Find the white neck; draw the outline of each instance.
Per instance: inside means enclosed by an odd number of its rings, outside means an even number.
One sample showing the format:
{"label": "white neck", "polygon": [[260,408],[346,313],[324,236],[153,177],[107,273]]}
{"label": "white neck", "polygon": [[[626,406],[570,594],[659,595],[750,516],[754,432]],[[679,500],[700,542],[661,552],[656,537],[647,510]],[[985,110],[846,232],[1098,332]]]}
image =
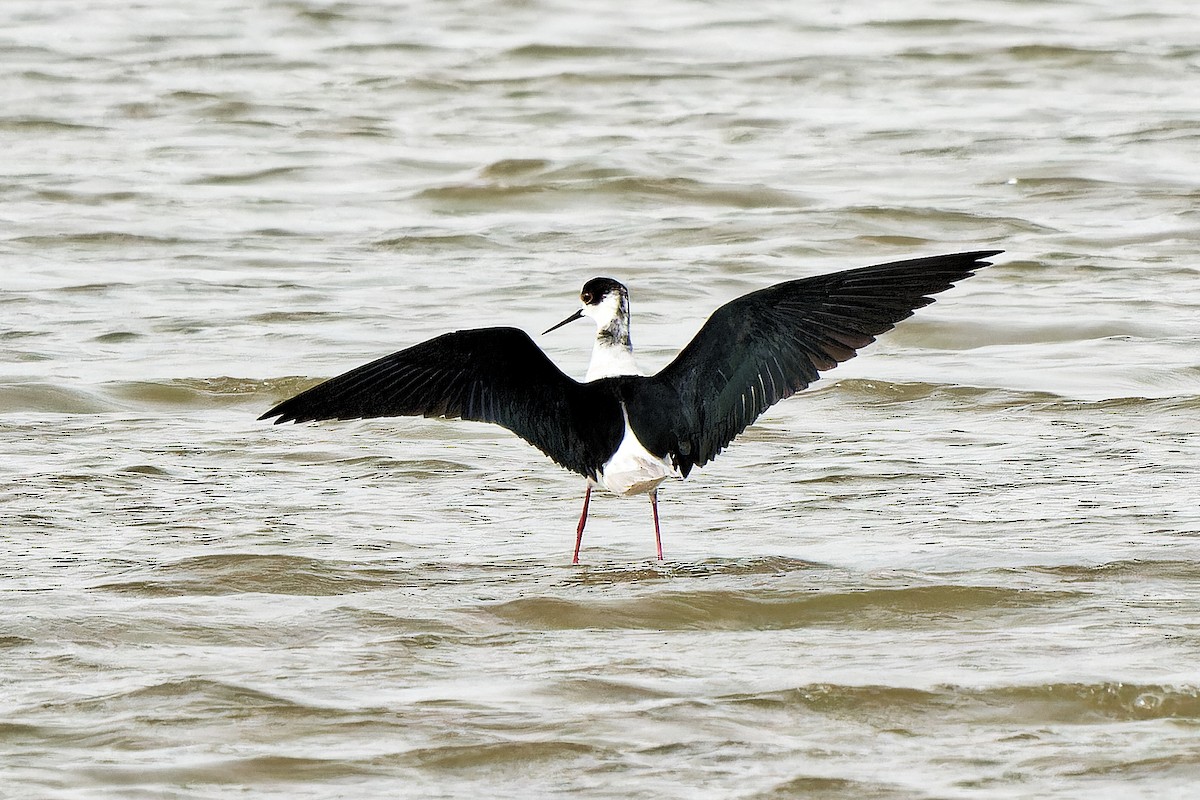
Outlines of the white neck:
{"label": "white neck", "polygon": [[585,380],[591,381],[603,378],[624,375],[638,375],[642,374],[635,361],[632,348],[628,343],[624,344],[615,343],[611,338],[604,336],[598,336],[595,342],[590,363]]}
{"label": "white neck", "polygon": [[586,377],[587,381],[623,375],[642,375],[635,362],[629,331],[629,311],[627,298],[620,292],[612,291],[605,295],[599,303],[585,306],[580,311],[596,323],[597,332],[591,360]]}

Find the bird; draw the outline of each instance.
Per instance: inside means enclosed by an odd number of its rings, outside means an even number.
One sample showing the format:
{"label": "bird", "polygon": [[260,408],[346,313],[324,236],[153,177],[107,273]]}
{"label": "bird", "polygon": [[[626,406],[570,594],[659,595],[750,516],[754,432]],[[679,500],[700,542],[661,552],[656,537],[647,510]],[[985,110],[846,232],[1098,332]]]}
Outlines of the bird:
{"label": "bird", "polygon": [[664,480],[686,478],[694,468],[709,463],[771,405],[800,391],[934,299],[934,295],[971,276],[1002,250],[981,250],[897,261],[785,281],[744,295],[720,306],[672,361],[654,375],[644,375],[636,364],[630,336],[629,288],[615,279],[596,276],[582,286],[579,309],[542,335],[585,317],[595,322],[596,336],[585,380],[578,381],[561,371],[525,331],[514,327],[486,327],[449,332],[357,367],[276,404],[258,419],[282,423],[406,416],[453,418],[493,423],[508,429],[566,469],[587,479],[572,562],[577,565],[592,492],[597,486],[621,497],[648,494],[653,517],[657,558],[663,560],[657,493]]}

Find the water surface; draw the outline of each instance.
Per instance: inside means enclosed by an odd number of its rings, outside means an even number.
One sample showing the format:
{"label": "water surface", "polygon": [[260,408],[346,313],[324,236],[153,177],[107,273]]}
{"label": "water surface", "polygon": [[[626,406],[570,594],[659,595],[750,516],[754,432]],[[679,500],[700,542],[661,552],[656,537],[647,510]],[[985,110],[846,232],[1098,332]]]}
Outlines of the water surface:
{"label": "water surface", "polygon": [[[1191,3],[1160,0],[1132,11],[1102,3],[910,2],[841,9],[765,4],[423,3],[35,3],[16,0],[0,7],[3,244],[0,248],[0,681],[0,797],[27,798],[425,797],[874,798],[1191,797],[1200,778],[1199,274],[1200,20]],[[715,462],[661,494],[666,563],[656,563],[646,501],[595,498],[580,568],[567,565],[583,484],[500,428],[416,419],[274,427],[254,419],[274,402],[331,375],[446,330],[501,323],[539,332],[569,313],[585,279],[608,274],[632,286],[635,342],[647,370],[662,367],[722,301],[777,281],[916,255],[995,247],[1006,254],[805,393],[775,407]],[[539,340],[564,370],[583,375],[591,336],[582,325]]]}

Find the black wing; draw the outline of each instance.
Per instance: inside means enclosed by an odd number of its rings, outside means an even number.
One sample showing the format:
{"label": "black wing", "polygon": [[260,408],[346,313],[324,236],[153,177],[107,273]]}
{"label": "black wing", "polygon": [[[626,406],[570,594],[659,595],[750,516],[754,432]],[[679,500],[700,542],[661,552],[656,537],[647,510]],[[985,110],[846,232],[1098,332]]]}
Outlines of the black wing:
{"label": "black wing", "polygon": [[652,378],[629,384],[624,393],[633,430],[652,453],[672,453],[683,475],[712,459],[769,406],[809,386],[823,372],[846,360],[917,309],[934,302],[931,296],[974,274],[973,270],[990,265],[984,259],[1003,251],[977,251],[889,263],[781,283],[740,297],[718,309],[674,361]]}
{"label": "black wing", "polygon": [[512,431],[564,467],[591,478],[616,449],[625,430],[619,403],[612,391],[580,383],[565,375],[523,331],[513,328],[485,328],[448,333],[367,364],[311,388],[275,406],[259,419],[278,417],[275,423],[411,415],[455,418],[496,423]]}

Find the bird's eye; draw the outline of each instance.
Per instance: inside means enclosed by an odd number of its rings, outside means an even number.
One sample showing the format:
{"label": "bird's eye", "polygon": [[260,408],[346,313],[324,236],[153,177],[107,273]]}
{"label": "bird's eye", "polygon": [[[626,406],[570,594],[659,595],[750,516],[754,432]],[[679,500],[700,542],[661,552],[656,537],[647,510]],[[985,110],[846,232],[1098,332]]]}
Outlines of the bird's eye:
{"label": "bird's eye", "polygon": [[583,292],[581,295],[581,299],[584,304],[591,304],[593,297],[590,292]]}

